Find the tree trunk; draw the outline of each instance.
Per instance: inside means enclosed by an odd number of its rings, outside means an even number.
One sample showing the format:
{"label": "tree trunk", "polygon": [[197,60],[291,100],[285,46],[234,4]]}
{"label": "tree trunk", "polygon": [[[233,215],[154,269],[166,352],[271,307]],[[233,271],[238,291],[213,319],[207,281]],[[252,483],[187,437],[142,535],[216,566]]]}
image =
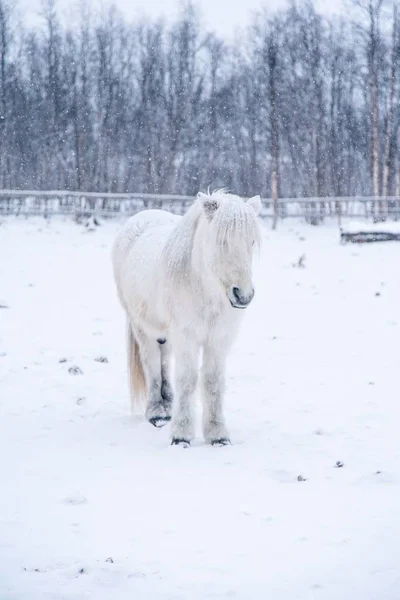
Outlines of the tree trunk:
{"label": "tree trunk", "polygon": [[[369,0],[368,4],[369,22],[368,43],[367,50],[370,100],[371,138],[371,164],[372,192],[375,197],[379,197],[380,193],[380,176],[379,169],[380,159],[379,136],[379,79],[380,57],[380,42],[381,44],[379,23],[380,17],[380,11],[383,0]],[[380,212],[382,212],[382,208],[380,203]]]}
{"label": "tree trunk", "polygon": [[268,44],[268,56],[269,78],[268,85],[269,93],[270,115],[270,143],[272,162],[272,188],[276,187],[276,193],[279,197],[280,189],[280,129],[278,103],[278,83],[277,79],[278,63],[278,44],[275,35],[271,35]]}
{"label": "tree trunk", "polygon": [[378,198],[379,194],[379,109],[378,86],[377,78],[375,73],[371,73],[370,87],[371,107],[371,149],[372,183],[373,195]]}
{"label": "tree trunk", "polygon": [[[383,195],[386,199],[389,194],[389,186],[391,178],[393,165],[393,127],[395,104],[395,96],[397,75],[399,46],[398,35],[398,13],[397,6],[393,6],[393,22],[392,45],[390,72],[388,101],[385,132],[385,145],[383,179]],[[387,213],[387,202],[386,200],[385,212]]]}
{"label": "tree trunk", "polygon": [[4,150],[7,146],[6,132],[7,128],[7,123],[6,88],[6,60],[8,52],[8,21],[7,6],[0,0],[0,188],[5,187],[6,171],[6,153]]}
{"label": "tree trunk", "polygon": [[274,170],[272,173],[272,178],[271,193],[273,204],[273,222],[272,229],[276,231],[278,220],[279,215],[278,194],[278,179],[277,172]]}

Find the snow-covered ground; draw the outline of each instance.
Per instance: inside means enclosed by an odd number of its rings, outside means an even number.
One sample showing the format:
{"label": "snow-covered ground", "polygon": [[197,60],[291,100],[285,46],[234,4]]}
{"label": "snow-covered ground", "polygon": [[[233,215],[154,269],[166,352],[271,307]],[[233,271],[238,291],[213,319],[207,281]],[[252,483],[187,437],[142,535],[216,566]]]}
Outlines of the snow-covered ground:
{"label": "snow-covered ground", "polygon": [[[119,224],[110,221],[91,234],[69,221],[8,220],[0,225],[0,305],[0,345],[0,600],[196,600],[233,598],[243,600],[398,600],[400,596],[400,424],[399,373],[400,310],[399,243],[340,246],[338,229],[328,225],[316,228],[291,222],[274,233],[265,228],[263,251],[255,271],[256,295],[229,363],[226,411],[234,445],[222,448],[205,446],[200,436],[189,450],[170,446],[168,428],[159,431],[140,419],[131,419],[125,375],[124,322],[111,279],[110,246]],[[83,374],[68,373],[76,365]],[[296,266],[303,254],[305,267]],[[108,363],[94,360],[106,356]]]}

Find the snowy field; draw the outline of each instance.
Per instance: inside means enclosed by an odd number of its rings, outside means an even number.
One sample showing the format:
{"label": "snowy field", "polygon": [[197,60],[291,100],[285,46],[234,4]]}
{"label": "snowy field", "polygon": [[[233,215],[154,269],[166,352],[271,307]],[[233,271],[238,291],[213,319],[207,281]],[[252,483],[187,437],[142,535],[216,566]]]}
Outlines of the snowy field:
{"label": "snowy field", "polygon": [[[0,225],[0,497],[0,600],[196,600],[233,598],[243,600],[398,600],[400,596],[400,441],[399,354],[400,328],[400,243],[340,246],[338,229],[328,225],[316,228],[299,223],[284,224],[274,233],[265,228],[262,254],[255,268],[256,296],[229,361],[226,413],[234,444],[220,449],[205,445],[199,435],[190,449],[169,446],[169,429],[157,430],[142,420],[130,418],[125,370],[124,323],[111,276],[110,247],[119,224],[110,221],[91,234],[70,221],[7,220]],[[83,374],[68,373],[76,365]],[[304,267],[296,266],[304,254]]]}

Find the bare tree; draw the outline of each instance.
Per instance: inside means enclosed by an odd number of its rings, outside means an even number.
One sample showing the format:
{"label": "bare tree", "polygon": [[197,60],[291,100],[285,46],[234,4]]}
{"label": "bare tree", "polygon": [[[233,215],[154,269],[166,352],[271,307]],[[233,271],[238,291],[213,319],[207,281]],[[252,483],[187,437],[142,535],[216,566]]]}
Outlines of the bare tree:
{"label": "bare tree", "polygon": [[99,15],[93,14],[82,0],[80,26],[69,29],[58,17],[56,0],[43,0],[42,27],[33,29],[15,28],[11,0],[0,0],[0,187],[59,188],[106,191],[173,192],[194,194],[200,187],[225,186],[243,195],[271,195],[272,181],[280,196],[380,194],[387,196],[400,190],[399,123],[398,97],[399,93],[400,31],[398,11],[385,11],[384,0],[357,0],[356,24],[363,44],[354,44],[352,27],[319,14],[311,0],[297,1],[273,15],[264,10],[232,45],[205,30],[195,7],[188,3],[174,23],[143,21],[129,25],[116,9],[106,9]]}
{"label": "bare tree", "polygon": [[357,25],[363,36],[365,43],[365,51],[367,68],[368,86],[368,93],[370,124],[370,154],[371,174],[372,192],[375,197],[378,197],[380,193],[380,75],[381,59],[382,55],[381,50],[382,46],[381,31],[381,11],[384,0],[355,0],[355,4],[360,10],[367,22],[365,28],[363,23]]}
{"label": "bare tree", "polygon": [[269,100],[270,126],[271,169],[272,187],[275,191],[276,195],[280,196],[280,129],[279,106],[279,78],[278,74],[279,64],[279,48],[278,35],[275,27],[272,27],[268,38],[267,48],[268,82]]}
{"label": "bare tree", "polygon": [[389,194],[389,186],[393,175],[394,143],[398,127],[398,122],[395,123],[395,115],[396,97],[400,52],[399,18],[397,5],[393,5],[392,45],[391,52],[389,74],[389,86],[385,127],[385,138],[384,157],[382,194],[386,199]]}
{"label": "bare tree", "polygon": [[9,100],[7,91],[8,77],[8,60],[10,51],[11,39],[10,23],[11,17],[11,5],[5,0],[0,0],[0,187],[4,187],[7,173],[6,156],[6,151],[8,140],[8,133],[9,129],[8,125],[9,117],[8,102]]}

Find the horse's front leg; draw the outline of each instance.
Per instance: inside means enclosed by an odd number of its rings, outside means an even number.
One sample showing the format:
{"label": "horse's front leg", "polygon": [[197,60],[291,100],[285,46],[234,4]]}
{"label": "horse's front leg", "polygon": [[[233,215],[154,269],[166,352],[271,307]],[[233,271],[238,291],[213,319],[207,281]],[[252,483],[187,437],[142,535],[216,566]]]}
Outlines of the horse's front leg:
{"label": "horse's front leg", "polygon": [[199,350],[196,345],[188,345],[186,339],[184,349],[175,351],[175,404],[172,419],[172,425],[171,429],[172,437],[172,445],[189,445],[194,436],[195,431],[194,414],[194,398],[197,385],[198,375],[198,360]]}
{"label": "horse's front leg", "polygon": [[201,374],[203,409],[203,433],[205,440],[213,445],[226,445],[230,443],[229,435],[225,426],[225,422],[223,414],[223,398],[225,387],[225,374],[226,354],[212,345],[204,346],[203,363]]}

